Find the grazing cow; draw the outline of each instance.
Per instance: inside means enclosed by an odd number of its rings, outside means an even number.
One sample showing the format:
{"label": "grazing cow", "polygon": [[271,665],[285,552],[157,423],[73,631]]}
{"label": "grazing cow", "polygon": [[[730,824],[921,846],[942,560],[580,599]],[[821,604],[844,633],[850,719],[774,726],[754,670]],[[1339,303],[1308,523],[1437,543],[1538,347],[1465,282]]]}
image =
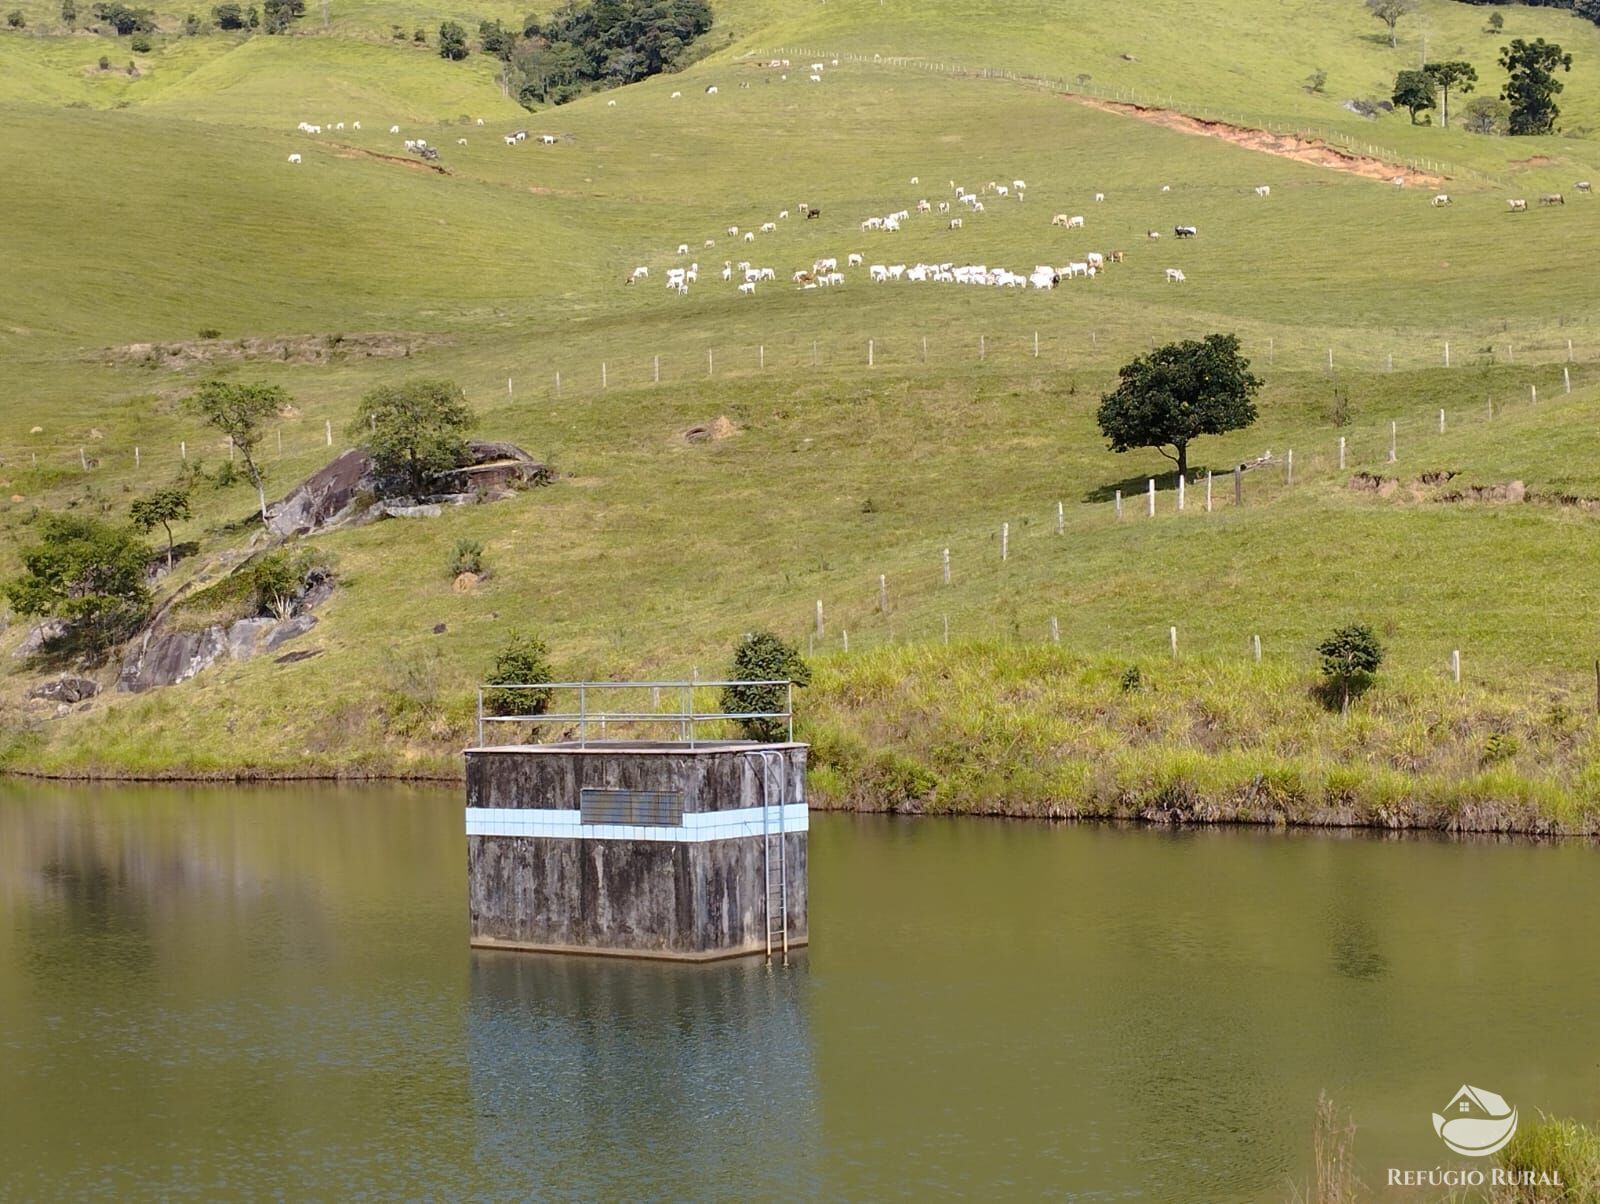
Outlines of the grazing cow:
{"label": "grazing cow", "polygon": [[1069,215],[1062,213],[1053,216],[1051,220],[1051,226],[1068,227],[1070,219]]}
{"label": "grazing cow", "polygon": [[1086,259],[1090,267],[1099,270],[1103,270],[1105,263],[1105,258],[1103,254],[1096,252],[1090,252],[1086,254]]}
{"label": "grazing cow", "polygon": [[1009,195],[1009,189],[1005,186],[1001,185],[996,187],[995,191],[998,196],[1003,197]]}
{"label": "grazing cow", "polygon": [[779,220],[787,220],[789,217],[789,210],[785,209],[779,212],[778,216]]}
{"label": "grazing cow", "polygon": [[1182,270],[1177,268],[1167,268],[1165,271],[1165,282],[1184,282],[1186,278]]}
{"label": "grazing cow", "polygon": [[1012,182],[1012,188],[1020,192],[1026,190],[1026,185],[1025,181],[1019,179]]}
{"label": "grazing cow", "polygon": [[765,267],[758,270],[758,279],[764,281],[770,281],[775,280],[775,270],[770,267]]}
{"label": "grazing cow", "polygon": [[288,156],[288,162],[291,164],[300,164],[302,161],[302,156],[298,153],[293,153]]}
{"label": "grazing cow", "polygon": [[715,85],[710,85],[706,87],[705,92],[708,95],[718,95],[718,87]]}
{"label": "grazing cow", "polygon": [[397,125],[392,125],[389,130],[390,135],[396,135],[400,133],[400,127]]}
{"label": "grazing cow", "polygon": [[482,126],[485,124],[485,120],[482,118],[477,118],[475,124],[478,126]]}
{"label": "grazing cow", "polygon": [[554,145],[557,141],[557,136],[546,134],[540,136],[541,143],[548,145]]}
{"label": "grazing cow", "polygon": [[1171,191],[1170,185],[1163,185],[1160,190],[1163,193],[1167,193]]}
{"label": "grazing cow", "polygon": [[1259,197],[1269,197],[1271,190],[1269,185],[1261,185],[1254,188],[1255,195]]}
{"label": "grazing cow", "polygon": [[1112,250],[1108,256],[1111,262],[1120,263],[1124,261],[1124,252],[1121,250]]}
{"label": "grazing cow", "polygon": [[730,262],[725,262],[721,275],[723,280],[727,281],[731,280],[733,268]]}
{"label": "grazing cow", "polygon": [[715,245],[715,239],[706,239],[703,245],[707,248],[713,248]]}
{"label": "grazing cow", "polygon": [[632,279],[638,279],[648,277],[649,273],[649,267],[642,265],[635,268],[632,274]]}
{"label": "grazing cow", "polygon": [[755,240],[755,233],[747,231],[743,236],[743,242],[750,243]]}
{"label": "grazing cow", "polygon": [[614,100],[608,100],[607,107],[616,107],[617,102]]}
{"label": "grazing cow", "polygon": [[837,259],[833,257],[819,259],[814,262],[813,269],[815,272],[822,273],[837,270]]}
{"label": "grazing cow", "polygon": [[1526,212],[1526,200],[1521,198],[1515,199],[1508,199],[1507,202],[1510,212]]}
{"label": "grazing cow", "polygon": [[760,227],[760,232],[767,233],[775,232],[777,228],[775,222],[765,222]]}
{"label": "grazing cow", "polygon": [[985,211],[985,207],[981,201],[975,201],[972,207],[973,213],[980,213]]}
{"label": "grazing cow", "polygon": [[677,255],[685,255],[689,253],[689,249],[688,244],[679,244],[677,250]]}
{"label": "grazing cow", "polygon": [[824,64],[820,62],[810,64],[810,70],[813,72],[820,72],[824,70]]}
{"label": "grazing cow", "polygon": [[[359,121],[352,122],[353,130],[357,131],[361,130],[361,122]],[[478,124],[482,124],[481,120]]]}
{"label": "grazing cow", "polygon": [[821,214],[820,208],[810,207],[806,207],[804,210],[807,220],[819,218]]}
{"label": "grazing cow", "polygon": [[520,142],[526,141],[529,133],[524,129],[521,129],[514,131],[514,136],[517,141]]}
{"label": "grazing cow", "polygon": [[1069,218],[1066,228],[1083,228],[1085,223],[1085,218],[1081,215],[1074,215]]}
{"label": "grazing cow", "polygon": [[947,228],[953,230],[962,228],[963,224],[963,219],[959,217],[951,218]]}
{"label": "grazing cow", "polygon": [[1564,198],[1562,194],[1558,193],[1540,195],[1539,204],[1543,206],[1564,205]]}
{"label": "grazing cow", "polygon": [[1440,193],[1432,197],[1429,204],[1434,207],[1439,207],[1451,204],[1452,200],[1449,194]]}
{"label": "grazing cow", "polygon": [[726,234],[731,237],[737,237],[740,231],[738,226],[730,226],[726,228]]}
{"label": "grazing cow", "polygon": [[457,144],[461,146],[467,146],[467,139],[463,137],[464,138],[458,138]]}
{"label": "grazing cow", "polygon": [[917,202],[916,209],[918,213],[926,213],[931,212],[932,206],[925,198]]}
{"label": "grazing cow", "polygon": [[756,284],[752,281],[748,281],[737,286],[737,291],[742,294],[753,295],[756,290]]}
{"label": "grazing cow", "polygon": [[504,135],[503,138],[505,144],[513,147],[517,145],[517,139],[512,135]]}
{"label": "grazing cow", "polygon": [[937,211],[940,213],[948,213],[950,208],[949,203],[942,201],[937,204]]}
{"label": "grazing cow", "polygon": [[847,257],[847,266],[854,267],[861,266],[863,262],[863,256],[859,253],[850,253]]}
{"label": "grazing cow", "polygon": [[345,128],[345,123],[341,122],[337,122],[333,128],[338,131],[343,131]]}
{"label": "grazing cow", "polygon": [[1179,238],[1191,238],[1197,236],[1197,228],[1193,226],[1174,226],[1174,235]]}
{"label": "grazing cow", "polygon": [[1094,196],[1094,201],[1098,203],[1105,201],[1105,194],[1097,192]]}
{"label": "grazing cow", "polygon": [[821,82],[821,78],[822,78],[820,74],[812,74],[809,78],[811,82]]}
{"label": "grazing cow", "polygon": [[1592,186],[1590,180],[1581,180],[1576,182],[1575,187],[1577,191],[1587,193],[1591,192]]}
{"label": "grazing cow", "polygon": [[919,184],[920,180],[918,176],[912,176],[909,181],[911,185],[915,186]]}
{"label": "grazing cow", "polygon": [[1161,236],[1160,232],[1152,229],[1153,230],[1147,230],[1146,237],[1151,240],[1158,240]]}

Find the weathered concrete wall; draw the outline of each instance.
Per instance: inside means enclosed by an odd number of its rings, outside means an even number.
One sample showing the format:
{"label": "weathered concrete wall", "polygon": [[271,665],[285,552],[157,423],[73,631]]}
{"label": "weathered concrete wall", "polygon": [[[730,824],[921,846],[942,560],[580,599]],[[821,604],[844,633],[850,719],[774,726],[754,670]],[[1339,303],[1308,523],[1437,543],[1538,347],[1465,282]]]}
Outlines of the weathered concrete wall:
{"label": "weathered concrete wall", "polygon": [[[472,941],[477,945],[699,958],[763,951],[766,947],[764,840],[760,835],[709,839],[642,839],[587,836],[603,826],[592,825],[579,837],[536,835],[468,835],[469,899]],[[759,809],[763,801],[759,776],[746,747],[636,751],[617,749],[544,748],[473,749],[467,753],[468,808],[577,813],[582,788],[682,791],[685,815]],[[789,943],[796,947],[808,941],[807,832],[785,833]],[[804,800],[805,746],[784,746],[788,803]]]}

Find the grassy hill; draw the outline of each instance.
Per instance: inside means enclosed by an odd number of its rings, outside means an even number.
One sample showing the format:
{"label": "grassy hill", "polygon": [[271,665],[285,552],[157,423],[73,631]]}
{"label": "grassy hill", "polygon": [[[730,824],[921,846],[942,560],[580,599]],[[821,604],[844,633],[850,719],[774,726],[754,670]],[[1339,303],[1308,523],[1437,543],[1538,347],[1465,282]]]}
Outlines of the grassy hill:
{"label": "grassy hill", "polygon": [[[1600,248],[1600,201],[1571,188],[1600,159],[1590,138],[1487,139],[1341,111],[1428,43],[1495,76],[1481,8],[1434,0],[1391,52],[1364,10],[1238,2],[1210,11],[1157,2],[1130,13],[1000,5],[980,24],[947,11],[849,4],[804,11],[737,5],[718,16],[730,45],[688,71],[530,116],[499,95],[486,59],[457,64],[373,37],[399,10],[332,5],[326,36],[164,39],[137,80],[83,72],[110,38],[0,37],[0,122],[30,169],[0,178],[11,285],[0,299],[0,575],[40,510],[76,506],[113,512],[177,472],[180,446],[214,466],[227,454],[181,402],[213,370],[284,385],[296,402],[269,445],[271,490],[280,493],[327,459],[364,390],[423,371],[462,383],[488,437],[517,439],[562,473],[554,486],[415,525],[392,521],[315,540],[342,581],[298,664],[224,664],[181,686],[47,721],[20,701],[33,677],[8,657],[0,695],[20,768],[129,772],[451,772],[471,714],[471,688],[514,625],[539,630],[569,676],[716,673],[737,635],[759,623],[805,641],[822,599],[824,676],[812,718],[840,765],[874,779],[847,739],[853,730],[970,793],[978,778],[944,775],[951,732],[871,716],[885,674],[904,677],[922,715],[946,627],[999,696],[1039,666],[997,650],[1043,644],[1055,618],[1065,658],[1103,686],[1131,662],[1157,673],[1176,625],[1185,664],[1212,665],[1279,756],[1312,746],[1388,798],[1392,755],[1440,698],[1449,652],[1462,649],[1468,688],[1455,752],[1435,765],[1438,799],[1479,773],[1465,762],[1492,729],[1586,689],[1594,608],[1592,413],[1600,390],[1600,333],[1581,266]],[[1122,361],[1158,340],[1237,330],[1267,383],[1256,428],[1197,446],[1195,463],[1223,468],[1272,450],[1236,510],[1221,478],[1209,516],[1195,488],[1181,516],[1160,456],[1106,452],[1092,410]],[[1315,124],[1506,180],[1451,179],[1452,207],[1391,185],[1101,111],[1019,81],[928,69],[942,62],[1072,78],[1262,125]],[[1351,616],[1379,622],[1398,681],[1366,747],[1333,738],[1339,721],[1270,700],[1311,680],[1315,640]],[[837,289],[794,290],[788,275],[824,255],[878,262],[1063,263],[1092,249],[1126,252],[1102,277],[1045,293],[869,281],[858,268]],[[1563,102],[1575,126],[1600,98],[1600,30],[1555,12],[1507,8],[1507,36],[1556,35],[1579,59]],[[1588,743],[1528,740],[1496,773],[1549,778],[1530,795],[1550,809],[1588,773]],[[213,553],[245,545],[248,489],[205,492],[181,535]],[[862,218],[1022,177],[1027,200],[987,196],[985,214],[913,216],[899,235],[862,232]],[[1162,726],[1167,752],[1218,758],[1195,780],[1226,785],[1266,754]],[[453,593],[446,563],[457,539],[480,539],[493,575],[473,594]],[[830,51],[822,83],[760,67],[748,52],[788,46]],[[773,266],[778,279],[747,298],[718,278],[725,258]],[[1446,500],[1453,491],[1517,480],[1535,496],[1523,504]],[[1560,189],[1567,205],[1511,215],[1503,197]],[[701,279],[687,298],[662,288],[664,268],[696,260]],[[443,173],[407,161],[400,136],[438,145]],[[733,437],[693,444],[683,432],[724,415]],[[498,135],[517,124],[559,139],[507,148]],[[1251,635],[1262,636],[1266,677],[1242,680]],[[1307,63],[1265,61],[1272,44],[1306,45]],[[1076,769],[1055,782],[1055,801],[1086,798]],[[241,360],[236,339],[276,338],[275,351]],[[1298,87],[1311,65],[1329,69],[1327,96]],[[299,119],[348,124],[315,138],[293,131]],[[1351,486],[1356,471],[1394,478],[1379,493]],[[1142,490],[1161,476],[1157,518],[1143,516]],[[1193,703],[1204,670],[1169,686]],[[1085,215],[1082,232],[1051,226],[1058,212]],[[726,236],[772,221],[752,245]]]}

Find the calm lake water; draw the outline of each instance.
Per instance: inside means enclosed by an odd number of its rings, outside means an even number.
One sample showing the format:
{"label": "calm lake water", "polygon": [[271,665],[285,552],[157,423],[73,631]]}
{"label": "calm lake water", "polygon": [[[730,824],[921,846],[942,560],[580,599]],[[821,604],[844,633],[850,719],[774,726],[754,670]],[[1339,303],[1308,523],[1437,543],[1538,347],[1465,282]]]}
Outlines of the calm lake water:
{"label": "calm lake water", "polygon": [[1600,852],[1592,848],[1234,831],[1168,832],[975,821],[818,817],[812,828],[812,949],[785,970],[749,960],[696,967],[474,952],[467,948],[461,799],[455,790],[79,788],[0,783],[0,1197],[243,1195],[749,1198],[969,1195],[1182,1199],[1282,1199],[1308,1178],[1312,1112],[1321,1089],[1354,1114],[1362,1177],[1380,1186],[1386,1167],[1463,1166],[1435,1138],[1430,1118],[1466,1082],[1503,1095],[1522,1110],[1600,1118]]}

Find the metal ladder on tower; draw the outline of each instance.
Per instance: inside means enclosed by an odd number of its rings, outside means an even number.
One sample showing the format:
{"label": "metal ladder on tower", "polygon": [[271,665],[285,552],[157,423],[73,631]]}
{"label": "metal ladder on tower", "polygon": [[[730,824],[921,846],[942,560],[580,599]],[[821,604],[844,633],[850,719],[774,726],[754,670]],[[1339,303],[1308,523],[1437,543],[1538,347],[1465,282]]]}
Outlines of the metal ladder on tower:
{"label": "metal ladder on tower", "polygon": [[760,768],[762,796],[763,861],[765,904],[766,955],[770,960],[777,942],[785,959],[789,952],[787,863],[785,833],[785,803],[787,768],[785,753],[763,749],[756,754]]}

